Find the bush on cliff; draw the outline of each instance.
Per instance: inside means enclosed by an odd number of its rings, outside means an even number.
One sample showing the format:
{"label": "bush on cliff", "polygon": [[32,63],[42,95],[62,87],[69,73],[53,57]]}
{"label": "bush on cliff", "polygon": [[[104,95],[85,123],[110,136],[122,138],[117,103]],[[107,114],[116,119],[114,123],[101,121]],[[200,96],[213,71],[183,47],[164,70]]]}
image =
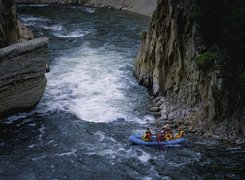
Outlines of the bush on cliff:
{"label": "bush on cliff", "polygon": [[141,32],[141,40],[144,40],[146,38],[147,32],[147,30],[146,32],[145,30]]}
{"label": "bush on cliff", "polygon": [[214,64],[215,60],[219,59],[218,58],[218,57],[217,53],[211,52],[212,51],[208,51],[206,52],[202,54],[201,54],[195,58],[195,61],[199,68],[206,69],[210,67]]}
{"label": "bush on cliff", "polygon": [[[225,86],[227,90],[230,95],[229,100],[231,107],[244,106],[245,104],[245,96],[243,90],[243,85],[241,75],[245,70],[244,52],[245,46],[244,42],[245,42],[245,0],[212,0],[214,1],[206,0],[194,0],[193,13],[193,18],[197,25],[197,30],[204,41],[206,46],[210,51],[210,47],[216,46],[219,50],[219,54],[222,54],[222,61],[220,61],[223,76],[225,80]],[[198,63],[202,66],[203,62],[207,62],[211,57],[207,54],[205,54],[197,59]],[[238,97],[242,97],[241,99]]]}

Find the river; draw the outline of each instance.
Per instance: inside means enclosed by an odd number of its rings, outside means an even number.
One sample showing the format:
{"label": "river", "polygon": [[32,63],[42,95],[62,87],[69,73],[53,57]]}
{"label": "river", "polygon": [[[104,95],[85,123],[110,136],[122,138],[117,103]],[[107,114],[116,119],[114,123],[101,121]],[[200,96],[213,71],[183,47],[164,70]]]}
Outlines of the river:
{"label": "river", "polygon": [[47,74],[48,84],[43,97],[35,109],[28,113],[23,113],[4,119],[0,124],[0,179],[118,179],[142,179],[146,180],[155,179],[241,179],[245,177],[245,151],[243,147],[229,145],[213,139],[207,139],[187,134],[188,141],[182,145],[173,147],[150,147],[131,145],[128,140],[130,135],[142,133],[148,127],[157,127],[154,118],[146,111],[151,99],[146,88],[139,86],[137,81],[132,74],[133,65],[140,45],[140,35],[149,25],[150,21],[148,17],[121,11],[73,6],[35,5],[18,5],[18,19],[32,29],[36,37],[49,36],[49,60],[51,71]]}

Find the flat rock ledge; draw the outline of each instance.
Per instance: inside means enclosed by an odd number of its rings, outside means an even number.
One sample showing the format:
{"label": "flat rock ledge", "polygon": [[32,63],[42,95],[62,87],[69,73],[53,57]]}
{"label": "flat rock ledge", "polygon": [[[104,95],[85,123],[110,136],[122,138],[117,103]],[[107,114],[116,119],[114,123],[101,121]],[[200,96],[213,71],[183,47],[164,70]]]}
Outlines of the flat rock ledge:
{"label": "flat rock ledge", "polygon": [[45,76],[46,68],[46,64],[48,64],[48,38],[38,38],[32,40],[19,43],[0,49],[0,119],[15,113],[27,111],[31,110],[40,100],[46,88],[47,80]]}

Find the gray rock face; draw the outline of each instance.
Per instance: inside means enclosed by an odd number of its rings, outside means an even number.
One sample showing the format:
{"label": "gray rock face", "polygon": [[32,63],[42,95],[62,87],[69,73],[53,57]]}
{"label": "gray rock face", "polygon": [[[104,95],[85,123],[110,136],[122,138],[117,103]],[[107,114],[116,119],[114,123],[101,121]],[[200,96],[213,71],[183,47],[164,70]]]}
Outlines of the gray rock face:
{"label": "gray rock face", "polygon": [[158,0],[16,0],[17,3],[37,3],[44,4],[42,3],[49,4],[79,4],[87,6],[96,7],[108,7],[117,9],[121,9],[130,11],[149,16],[152,15],[152,14],[156,7],[157,1]]}
{"label": "gray rock face", "polygon": [[16,3],[25,3],[40,4],[84,4],[89,0],[16,0]]}
{"label": "gray rock face", "polygon": [[159,0],[156,12],[153,15],[153,19],[149,31],[144,39],[134,67],[134,73],[140,83],[147,86],[152,89],[154,95],[163,95],[174,100],[177,106],[181,104],[187,107],[197,107],[201,109],[193,122],[195,126],[197,126],[203,131],[213,135],[222,136],[225,138],[233,139],[241,137],[245,137],[244,121],[244,117],[240,116],[238,112],[234,111],[231,115],[228,110],[229,106],[227,99],[227,93],[223,86],[223,77],[219,70],[207,71],[203,71],[198,68],[194,59],[199,53],[199,49],[197,41],[195,26],[190,19],[191,15],[191,2],[187,1],[173,0]]}
{"label": "gray rock face", "polygon": [[157,0],[89,0],[86,4],[87,6],[102,7],[110,7],[118,9],[129,10],[127,11],[135,12],[141,14],[148,15],[146,16],[151,16],[153,12],[156,8],[157,2]]}
{"label": "gray rock face", "polygon": [[15,43],[17,42],[21,42],[27,40],[33,39],[34,38],[32,32],[28,29],[22,24],[18,22],[17,23],[16,8],[14,1],[15,0],[0,0],[0,48],[2,48]]}
{"label": "gray rock face", "polygon": [[17,22],[16,11],[15,1],[13,0],[0,0],[0,48],[7,46],[14,43],[18,42],[19,38],[19,31]]}
{"label": "gray rock face", "polygon": [[21,22],[18,22],[19,30],[20,38],[19,36],[19,41],[22,42],[28,40],[30,40],[34,38],[34,36],[31,30],[28,29],[25,25],[20,23]]}
{"label": "gray rock face", "polygon": [[13,45],[0,49],[0,119],[6,116],[17,112],[29,110],[37,104],[41,98],[44,92],[46,86],[47,80],[45,76],[46,68],[46,64],[48,64],[48,38],[38,38],[33,40],[17,43]]}

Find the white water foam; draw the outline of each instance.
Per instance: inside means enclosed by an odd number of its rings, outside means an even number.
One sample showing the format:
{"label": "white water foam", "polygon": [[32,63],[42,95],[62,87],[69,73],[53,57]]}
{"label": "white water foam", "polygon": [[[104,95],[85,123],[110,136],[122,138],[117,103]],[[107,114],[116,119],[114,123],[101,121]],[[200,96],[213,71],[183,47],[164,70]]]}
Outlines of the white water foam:
{"label": "white water foam", "polygon": [[48,80],[48,85],[43,100],[39,105],[39,107],[45,106],[47,107],[38,109],[46,109],[46,111],[66,111],[71,113],[83,120],[94,122],[109,122],[121,118],[131,121],[137,121],[143,123],[142,120],[136,117],[128,115],[124,112],[130,112],[132,109],[133,103],[125,104],[129,101],[124,89],[127,85],[126,82],[121,82],[121,78],[123,75],[124,71],[120,70],[121,62],[123,57],[117,52],[106,52],[105,48],[95,49],[91,48],[85,45],[71,55],[59,57],[55,60],[58,63],[53,67],[51,67],[51,72],[47,74]]}
{"label": "white water foam", "polygon": [[85,11],[92,14],[93,13],[95,13],[96,9],[94,8],[85,8]]}
{"label": "white water foam", "polygon": [[75,30],[77,31],[70,32],[66,34],[54,33],[52,34],[56,37],[67,38],[72,38],[83,37],[86,33],[87,32],[83,32],[80,30]]}
{"label": "white water foam", "polygon": [[4,122],[1,123],[7,124],[11,124],[16,121],[20,119],[24,119],[28,114],[29,113],[19,113],[19,114],[8,117],[5,119],[4,118]]}
{"label": "white water foam", "polygon": [[104,149],[106,150],[102,150],[99,152],[95,154],[99,154],[99,155],[104,157],[105,156],[106,156],[111,159],[115,159],[117,156],[117,154],[111,149]]}
{"label": "white water foam", "polygon": [[75,149],[71,149],[71,151],[62,153],[57,153],[53,156],[60,156],[58,157],[66,156],[75,155],[76,157],[76,154],[77,150]]}
{"label": "white water foam", "polygon": [[43,155],[38,157],[32,158],[30,159],[33,161],[37,161],[42,159],[47,158],[47,155]]}
{"label": "white water foam", "polygon": [[20,17],[22,21],[23,19],[24,22],[31,21],[39,21],[43,22],[44,21],[48,22],[50,20],[45,18],[39,17],[29,16],[31,17]]}
{"label": "white water foam", "polygon": [[33,148],[37,145],[34,144],[32,144],[27,147],[32,148]]}
{"label": "white water foam", "polygon": [[142,180],[152,180],[153,178],[146,176],[147,177],[143,177]]}
{"label": "white water foam", "polygon": [[100,142],[104,141],[105,137],[104,133],[101,131],[97,131],[93,134],[97,136],[98,136],[99,139],[97,140]]}
{"label": "white water foam", "polygon": [[31,7],[45,7],[50,5],[48,4],[20,4],[17,6],[22,7],[26,7],[24,6]]}
{"label": "white water foam", "polygon": [[41,28],[48,29],[56,31],[58,31],[62,30],[63,26],[61,25],[53,25],[51,26],[41,26]]}
{"label": "white water foam", "polygon": [[40,133],[38,137],[39,141],[41,141],[45,133],[45,131],[46,127],[42,125],[41,128],[38,129],[38,130]]}
{"label": "white water foam", "polygon": [[146,121],[154,122],[156,119],[156,117],[152,115],[147,115],[143,117],[143,120]]}
{"label": "white water foam", "polygon": [[142,155],[138,156],[138,159],[144,163],[147,163],[151,157],[151,155],[143,151],[142,150]]}
{"label": "white water foam", "polygon": [[38,23],[46,23],[50,21],[51,20],[42,17],[26,16],[20,16],[18,17],[20,20],[20,22],[27,26],[37,26]]}

